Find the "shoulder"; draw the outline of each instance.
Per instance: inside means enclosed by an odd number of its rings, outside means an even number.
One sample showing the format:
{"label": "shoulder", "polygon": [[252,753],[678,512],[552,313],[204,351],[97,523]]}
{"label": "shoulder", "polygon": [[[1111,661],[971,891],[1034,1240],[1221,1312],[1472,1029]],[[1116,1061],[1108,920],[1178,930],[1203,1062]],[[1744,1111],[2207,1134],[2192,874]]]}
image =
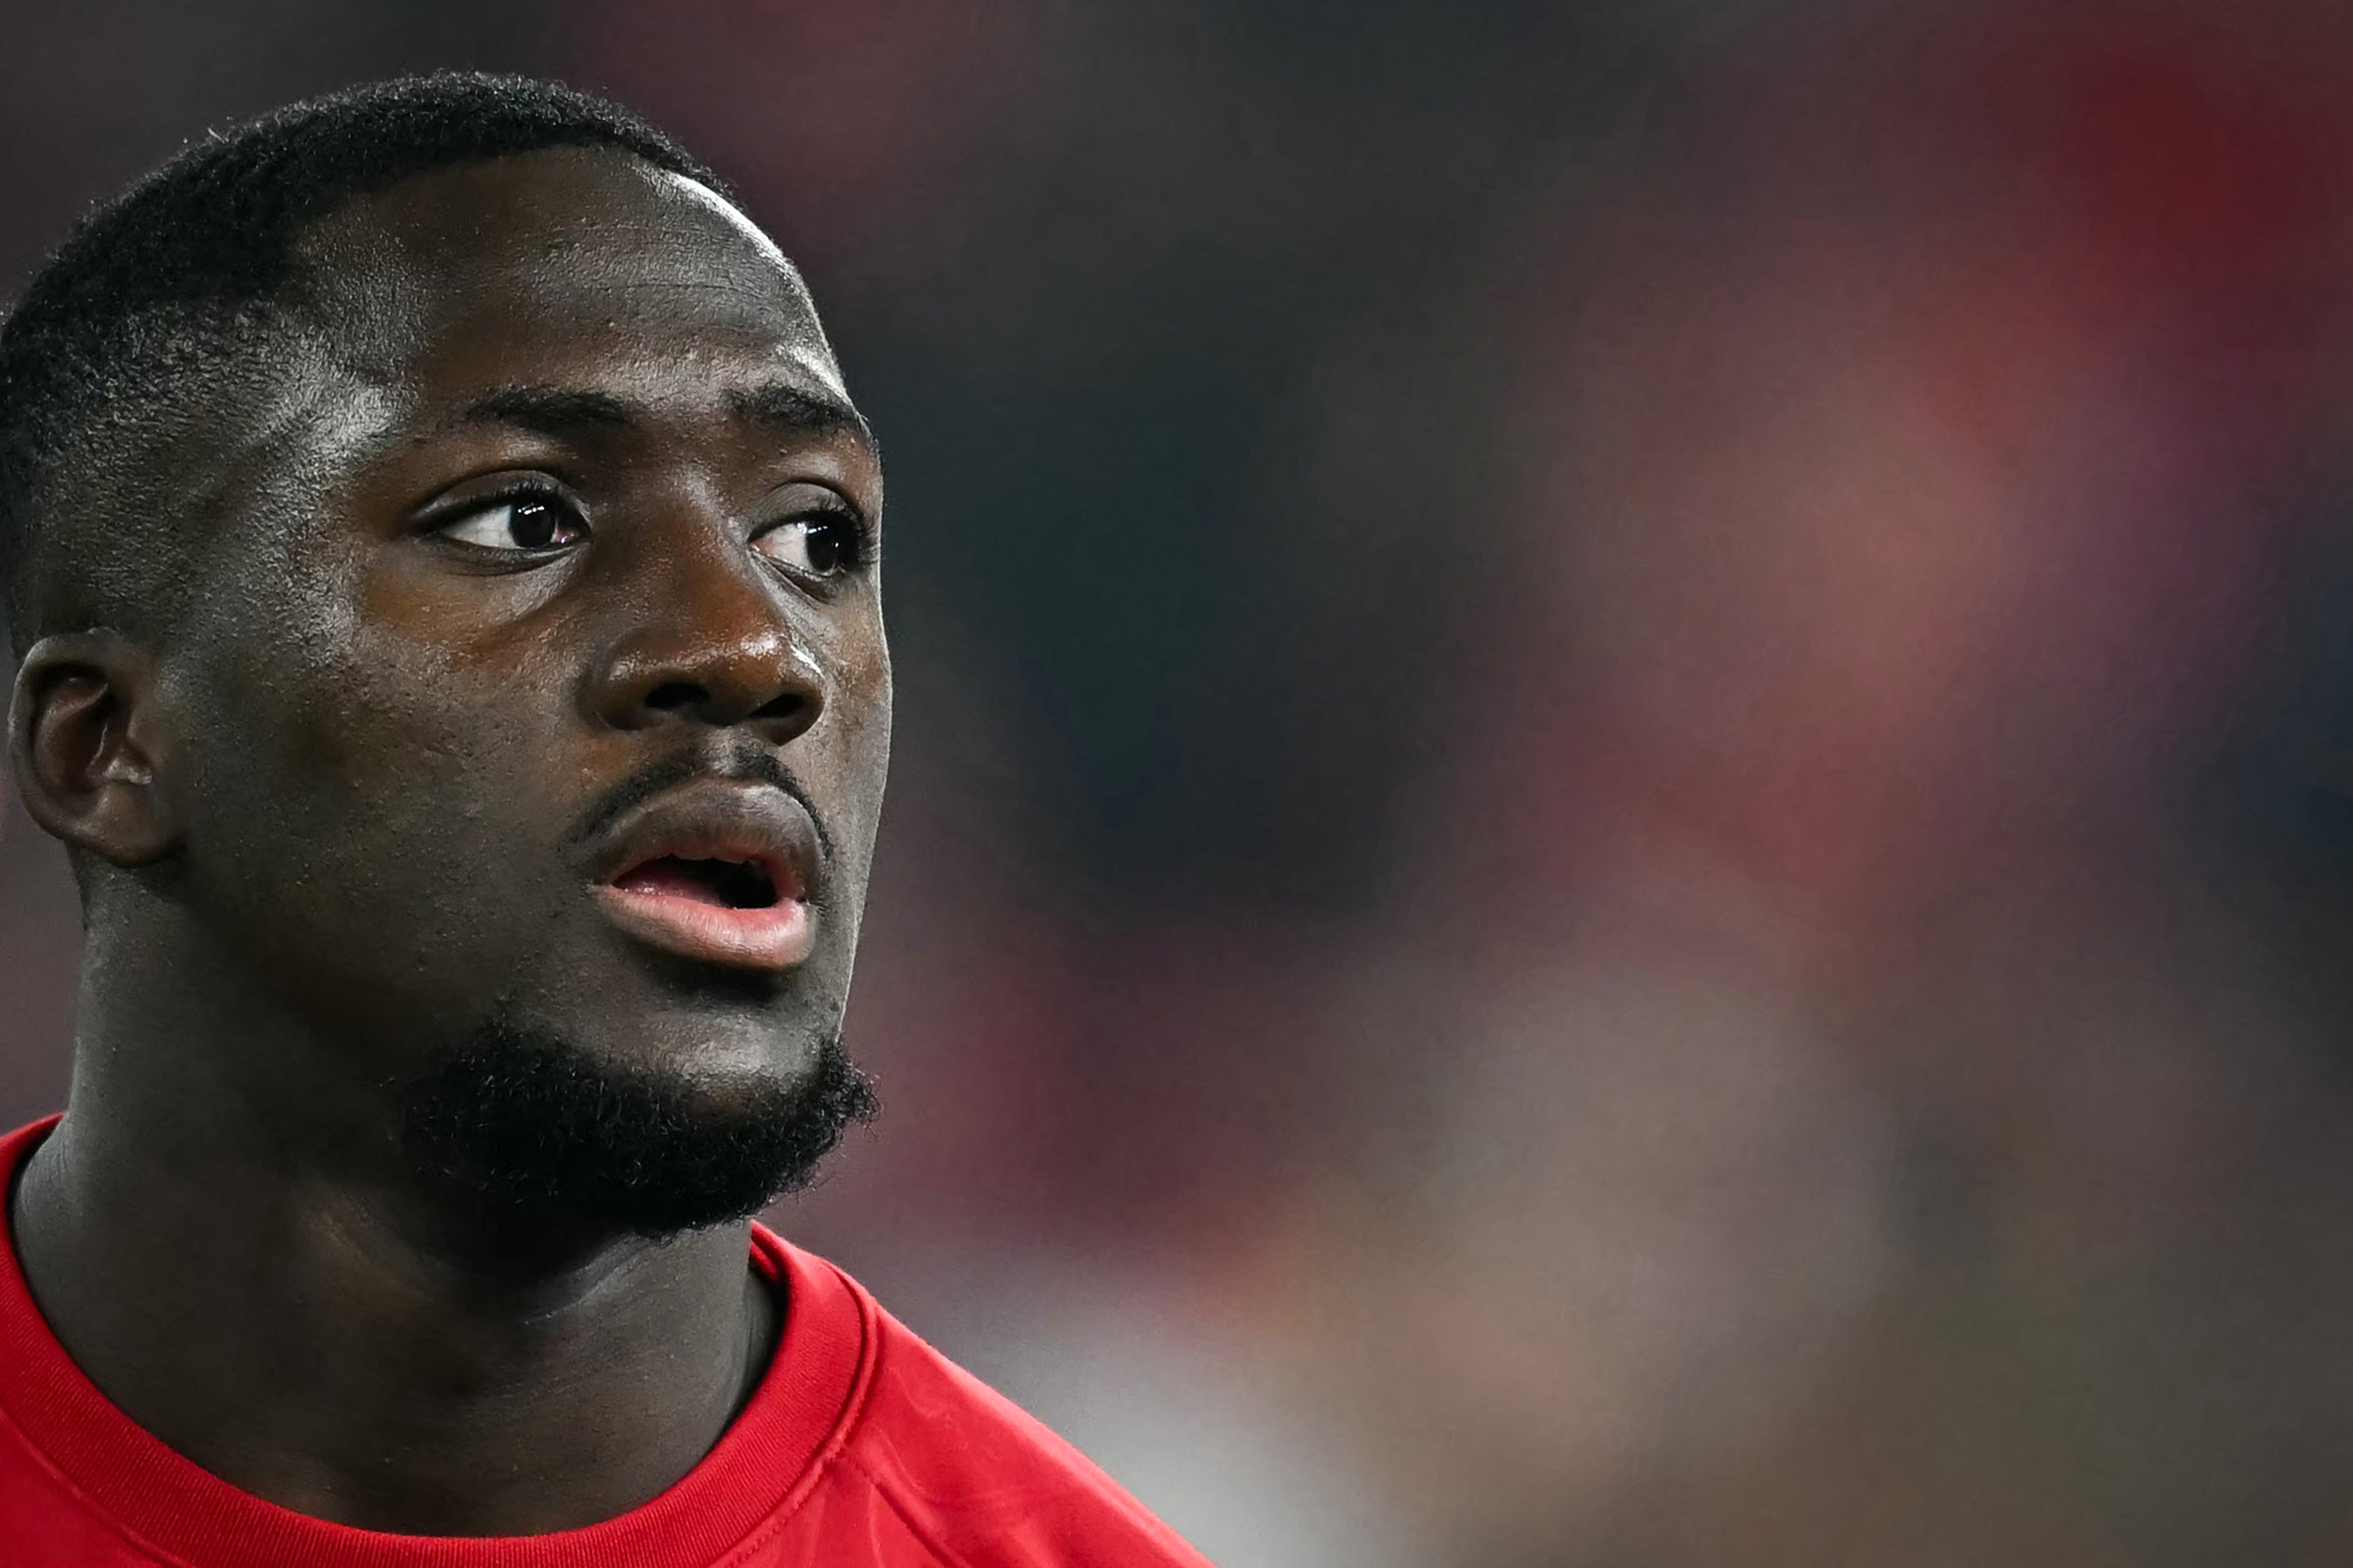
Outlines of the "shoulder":
{"label": "shoulder", "polygon": [[1209,1568],[1204,1559],[1067,1442],[949,1359],[872,1303],[872,1297],[828,1264],[815,1264],[835,1273],[859,1300],[869,1330],[867,1375],[831,1465],[840,1480],[866,1488],[940,1560],[968,1568],[1070,1568],[1092,1564]]}

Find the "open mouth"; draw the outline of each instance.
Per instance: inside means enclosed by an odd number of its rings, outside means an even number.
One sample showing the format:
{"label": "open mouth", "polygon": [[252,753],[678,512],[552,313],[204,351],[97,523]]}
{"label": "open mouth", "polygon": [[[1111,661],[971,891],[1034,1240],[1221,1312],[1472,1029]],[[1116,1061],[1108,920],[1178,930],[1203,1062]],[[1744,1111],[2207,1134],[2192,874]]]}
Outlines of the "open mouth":
{"label": "open mouth", "polygon": [[767,864],[757,859],[693,858],[664,855],[630,869],[609,884],[623,893],[683,900],[730,910],[770,909],[784,900],[775,873]]}
{"label": "open mouth", "polygon": [[781,972],[804,963],[813,951],[822,892],[821,836],[798,799],[777,788],[713,776],[666,790],[634,809],[598,840],[583,869],[602,913],[622,935],[643,945],[697,963]]}
{"label": "open mouth", "polygon": [[726,967],[782,971],[806,961],[813,945],[814,920],[799,876],[789,861],[761,853],[696,845],[639,861],[595,888],[609,917],[626,935],[680,957]]}

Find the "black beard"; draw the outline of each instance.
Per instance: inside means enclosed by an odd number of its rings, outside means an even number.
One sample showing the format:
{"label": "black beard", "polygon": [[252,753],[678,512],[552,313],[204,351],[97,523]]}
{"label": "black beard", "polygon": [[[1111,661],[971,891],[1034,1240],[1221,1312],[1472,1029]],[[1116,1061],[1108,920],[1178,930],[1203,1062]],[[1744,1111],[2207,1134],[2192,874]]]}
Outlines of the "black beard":
{"label": "black beard", "polygon": [[552,1035],[498,1022],[434,1062],[404,1092],[407,1145],[494,1207],[517,1211],[553,1207],[655,1238],[741,1219],[808,1183],[851,1125],[870,1121],[879,1109],[872,1086],[834,1037],[824,1040],[809,1071],[792,1080],[719,1101],[681,1078],[602,1064]]}

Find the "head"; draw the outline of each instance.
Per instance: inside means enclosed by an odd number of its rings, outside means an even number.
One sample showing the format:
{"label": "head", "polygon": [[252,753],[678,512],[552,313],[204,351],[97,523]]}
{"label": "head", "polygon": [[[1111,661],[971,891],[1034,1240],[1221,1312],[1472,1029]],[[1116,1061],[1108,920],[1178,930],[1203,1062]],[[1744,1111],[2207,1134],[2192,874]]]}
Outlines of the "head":
{"label": "head", "polygon": [[289,109],[193,149],[99,212],[59,252],[0,330],[0,547],[20,666],[11,716],[12,771],[29,811],[74,855],[88,935],[85,992],[234,993],[292,1026],[194,1042],[264,1115],[299,1122],[304,1096],[376,1105],[407,1155],[502,1202],[552,1204],[655,1231],[741,1215],[805,1175],[868,1097],[838,1047],[888,757],[891,689],[875,559],[882,499],[879,462],[797,272],[700,167],[659,133],[609,104],[540,83],[443,75],[374,87]]}

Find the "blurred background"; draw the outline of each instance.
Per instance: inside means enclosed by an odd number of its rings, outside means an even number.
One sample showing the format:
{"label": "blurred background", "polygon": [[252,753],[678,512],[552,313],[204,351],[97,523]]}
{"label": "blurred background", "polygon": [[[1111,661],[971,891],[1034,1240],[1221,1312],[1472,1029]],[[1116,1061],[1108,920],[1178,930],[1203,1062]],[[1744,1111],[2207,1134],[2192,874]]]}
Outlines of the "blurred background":
{"label": "blurred background", "polygon": [[[444,64],[527,70],[610,92],[680,135],[803,264],[888,454],[900,744],[851,1042],[883,1083],[887,1116],[775,1223],[857,1272],[899,1315],[1071,1437],[1227,1568],[2322,1563],[2353,1544],[2353,17],[2324,1],[1728,0],[958,0],[152,4],[0,11],[0,290],[13,294],[89,202],[220,121],[362,77]],[[11,808],[0,830],[0,1121],[61,1103],[77,930],[63,860]]]}

